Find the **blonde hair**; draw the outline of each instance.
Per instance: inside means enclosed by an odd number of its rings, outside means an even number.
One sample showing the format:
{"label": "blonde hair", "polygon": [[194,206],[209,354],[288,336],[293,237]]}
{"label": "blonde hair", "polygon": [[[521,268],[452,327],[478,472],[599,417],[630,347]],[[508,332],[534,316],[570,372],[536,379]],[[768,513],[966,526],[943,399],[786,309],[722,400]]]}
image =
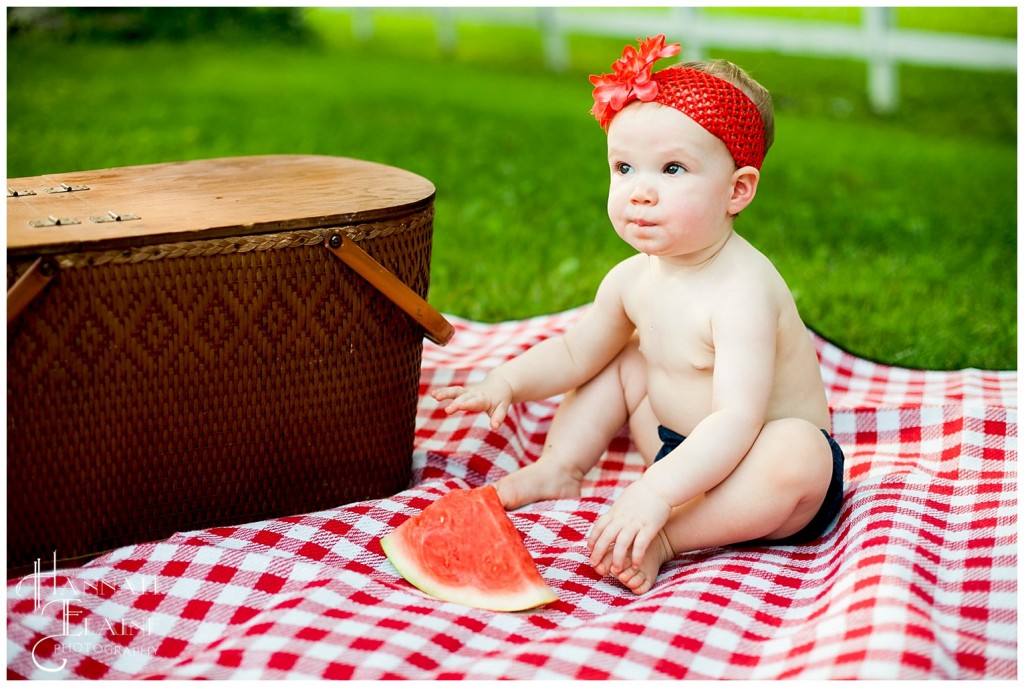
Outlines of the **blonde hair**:
{"label": "blonde hair", "polygon": [[764,153],[767,153],[774,140],[774,110],[770,92],[736,64],[723,59],[685,62],[672,66],[695,69],[704,72],[728,82],[743,92],[753,102],[761,116],[764,132]]}

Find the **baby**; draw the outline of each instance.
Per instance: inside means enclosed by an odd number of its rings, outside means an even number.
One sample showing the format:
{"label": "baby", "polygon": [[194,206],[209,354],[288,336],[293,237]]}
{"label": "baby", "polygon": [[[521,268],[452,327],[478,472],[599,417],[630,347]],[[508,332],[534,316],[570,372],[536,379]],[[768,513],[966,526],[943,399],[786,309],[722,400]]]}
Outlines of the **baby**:
{"label": "baby", "polygon": [[772,142],[774,122],[768,91],[729,62],[692,63],[651,72],[654,61],[677,54],[681,48],[659,36],[627,47],[611,75],[594,76],[594,115],[606,130],[610,179],[608,214],[616,233],[639,253],[618,264],[602,280],[593,303],[563,336],[548,339],[492,371],[479,383],[435,390],[434,399],[449,402],[445,412],[478,411],[489,413],[492,428],[499,428],[511,404],[565,393],[538,461],[500,479],[495,486],[506,508],[513,509],[539,500],[580,497],[581,482],[625,423],[647,466],[641,478],[629,486],[595,523],[587,541],[591,563],[600,575],[611,574],[637,595],[650,590],[663,563],[684,551],[736,544],[800,544],[818,539],[836,518],[842,502],[843,453],[830,434],[830,415],[815,349],[786,284],[767,258],[733,230],[734,218],[755,198],[763,156]]}

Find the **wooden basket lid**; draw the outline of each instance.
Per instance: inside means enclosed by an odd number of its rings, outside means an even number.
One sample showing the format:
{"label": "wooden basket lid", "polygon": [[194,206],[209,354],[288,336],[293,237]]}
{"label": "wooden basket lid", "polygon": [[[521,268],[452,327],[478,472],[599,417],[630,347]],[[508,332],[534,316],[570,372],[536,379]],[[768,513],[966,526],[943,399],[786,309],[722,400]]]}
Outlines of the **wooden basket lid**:
{"label": "wooden basket lid", "polygon": [[7,246],[9,255],[42,254],[118,249],[142,245],[355,224],[398,217],[430,206],[436,189],[430,181],[411,172],[381,164],[348,158],[312,155],[268,155],[178,162],[8,179]]}

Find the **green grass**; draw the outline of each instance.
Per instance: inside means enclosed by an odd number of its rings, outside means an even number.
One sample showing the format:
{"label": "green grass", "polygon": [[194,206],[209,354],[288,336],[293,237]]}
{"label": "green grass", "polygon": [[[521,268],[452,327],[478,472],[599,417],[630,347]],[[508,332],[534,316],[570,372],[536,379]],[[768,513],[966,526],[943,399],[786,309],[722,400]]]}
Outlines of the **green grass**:
{"label": "green grass", "polygon": [[[438,187],[430,300],[441,310],[473,319],[496,321],[559,311],[589,302],[604,272],[630,252],[609,227],[605,211],[604,135],[590,116],[588,73],[607,69],[623,42],[572,37],[573,68],[562,76],[544,71],[536,31],[463,25],[454,56],[437,51],[432,25],[415,12],[383,17],[368,45],[353,44],[346,13],[314,14],[322,42],[301,46],[196,43],[135,45],[44,44],[17,38],[8,42],[8,177],[206,157],[275,153],[314,153],[357,157],[397,165],[429,177]],[[767,159],[758,196],[736,227],[776,263],[792,288],[805,319],[817,331],[862,355],[911,367],[1016,369],[1016,74],[901,69],[904,108],[892,118],[878,118],[866,107],[863,64],[735,52],[728,56],[751,69],[775,94],[778,105],[778,140]]]}

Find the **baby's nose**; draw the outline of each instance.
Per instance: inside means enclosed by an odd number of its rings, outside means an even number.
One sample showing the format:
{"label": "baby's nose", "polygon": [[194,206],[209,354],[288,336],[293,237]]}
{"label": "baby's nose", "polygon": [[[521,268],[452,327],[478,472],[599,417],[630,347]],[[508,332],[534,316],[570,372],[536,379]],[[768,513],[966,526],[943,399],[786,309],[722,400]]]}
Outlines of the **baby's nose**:
{"label": "baby's nose", "polygon": [[653,204],[656,200],[656,194],[650,186],[638,183],[634,187],[630,196],[630,203],[637,205],[644,205]]}

